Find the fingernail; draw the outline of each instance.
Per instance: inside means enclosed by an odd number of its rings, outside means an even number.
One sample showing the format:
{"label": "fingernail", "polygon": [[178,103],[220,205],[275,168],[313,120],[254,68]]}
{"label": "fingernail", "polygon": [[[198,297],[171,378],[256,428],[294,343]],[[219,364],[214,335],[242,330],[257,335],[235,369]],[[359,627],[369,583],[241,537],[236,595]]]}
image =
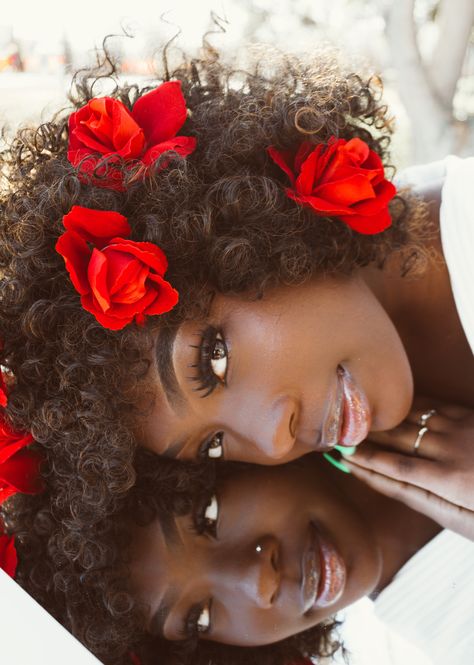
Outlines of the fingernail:
{"label": "fingernail", "polygon": [[354,455],[357,451],[357,447],[355,446],[348,447],[346,446],[341,446],[337,445],[333,447],[340,452],[340,454],[346,457]]}
{"label": "fingernail", "polygon": [[329,453],[323,453],[323,457],[331,464],[339,470],[349,474],[351,473],[351,469],[343,462],[339,460],[334,459]]}

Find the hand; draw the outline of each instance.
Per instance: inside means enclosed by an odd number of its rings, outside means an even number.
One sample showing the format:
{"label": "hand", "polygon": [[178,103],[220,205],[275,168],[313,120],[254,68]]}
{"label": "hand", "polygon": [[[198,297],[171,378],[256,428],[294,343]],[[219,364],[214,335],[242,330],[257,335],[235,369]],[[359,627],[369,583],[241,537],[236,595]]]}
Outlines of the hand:
{"label": "hand", "polygon": [[[367,441],[360,445],[354,455],[345,459],[353,474],[377,491],[402,502],[433,519],[442,526],[474,540],[474,410],[444,403],[431,399],[417,398],[407,419],[396,428],[385,432],[371,432]],[[423,435],[418,450],[413,449],[420,427],[420,417],[433,407],[437,412],[426,421],[428,431]]]}

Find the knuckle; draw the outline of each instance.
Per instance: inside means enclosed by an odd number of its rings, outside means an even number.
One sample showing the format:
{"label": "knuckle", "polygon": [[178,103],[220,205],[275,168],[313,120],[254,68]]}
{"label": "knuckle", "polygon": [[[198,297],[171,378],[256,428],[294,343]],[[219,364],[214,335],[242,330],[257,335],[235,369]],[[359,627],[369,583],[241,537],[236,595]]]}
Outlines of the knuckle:
{"label": "knuckle", "polygon": [[408,474],[413,471],[414,465],[415,460],[411,457],[405,456],[400,456],[397,461],[397,469],[401,476]]}

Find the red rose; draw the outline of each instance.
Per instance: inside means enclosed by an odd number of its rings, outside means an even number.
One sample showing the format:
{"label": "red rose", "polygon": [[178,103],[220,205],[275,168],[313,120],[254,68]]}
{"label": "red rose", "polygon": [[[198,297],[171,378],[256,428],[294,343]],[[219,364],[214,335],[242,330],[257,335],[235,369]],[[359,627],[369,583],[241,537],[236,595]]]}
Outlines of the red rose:
{"label": "red rose", "polygon": [[81,305],[88,311],[93,314],[100,324],[110,329],[119,330],[134,320],[143,325],[146,316],[157,315],[170,311],[178,302],[178,293],[164,278],[168,263],[164,253],[157,245],[147,242],[137,242],[127,239],[131,231],[125,216],[111,211],[99,211],[74,205],[70,212],[62,218],[66,231],[56,243],[56,249],[63,257],[73,285],[81,296]]}
{"label": "red rose", "polygon": [[7,389],[6,384],[4,378],[3,371],[2,373],[0,369],[0,406],[5,407],[7,406],[8,397],[7,396]]}
{"label": "red rose", "polygon": [[357,138],[348,141],[331,137],[328,143],[316,145],[304,141],[295,154],[290,151],[279,151],[273,147],[266,149],[273,160],[289,177],[292,187],[285,189],[287,196],[304,206],[309,207],[324,216],[337,217],[357,232],[365,234],[377,234],[391,225],[391,219],[388,209],[388,203],[396,195],[396,188],[384,176],[384,168],[380,158],[365,142]]}
{"label": "red rose", "polygon": [[40,474],[40,467],[43,458],[38,452],[24,449],[34,441],[30,433],[22,432],[17,432],[13,430],[3,416],[0,420],[0,505],[8,498],[18,492],[34,494],[42,490],[42,484]]}
{"label": "red rose", "polygon": [[17,559],[17,554],[14,541],[14,537],[0,534],[0,569],[4,570],[10,577],[14,578],[16,572],[18,560]]}
{"label": "red rose", "polygon": [[144,169],[149,166],[164,153],[171,150],[185,157],[195,151],[196,141],[195,137],[175,136],[185,122],[187,115],[186,105],[181,89],[181,82],[169,80],[137,100],[131,112],[118,100],[108,97],[93,99],[69,117],[69,136],[68,159],[82,173],[92,173],[101,159],[106,158],[103,168],[97,171],[94,181],[95,185],[123,191],[123,173],[113,165],[121,160],[132,160],[142,162]]}

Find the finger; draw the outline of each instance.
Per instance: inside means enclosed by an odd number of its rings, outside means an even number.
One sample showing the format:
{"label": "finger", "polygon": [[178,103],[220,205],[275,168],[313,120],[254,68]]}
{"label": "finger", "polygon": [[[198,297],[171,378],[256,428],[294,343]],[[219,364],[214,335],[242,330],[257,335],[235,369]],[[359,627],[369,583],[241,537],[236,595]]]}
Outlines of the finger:
{"label": "finger", "polygon": [[[411,456],[415,454],[415,446],[419,434],[421,436],[416,449],[416,455],[429,459],[442,459],[446,451],[446,446],[442,444],[444,436],[430,430],[427,425],[427,429],[423,431],[420,425],[415,425],[412,423],[405,421],[397,427],[387,431],[369,432],[369,441],[377,443],[397,451]],[[358,449],[358,451],[365,449],[365,442]]]}
{"label": "finger", "polygon": [[[472,409],[461,405],[445,402],[431,398],[416,396],[413,401],[412,408],[410,412],[410,420],[412,416],[415,422],[419,422],[419,418],[425,413],[429,412],[431,409],[435,409],[436,414],[430,418],[430,425],[437,423],[438,419],[446,418],[454,420],[462,419],[473,413]],[[433,429],[438,429],[435,425]]]}
{"label": "finger", "polygon": [[358,467],[354,464],[350,464],[352,473],[357,477],[375,490],[389,497],[402,502],[409,507],[428,516],[442,526],[453,530],[468,538],[474,539],[474,516],[472,511],[451,503],[433,493],[409,483],[388,478],[371,470]]}
{"label": "finger", "polygon": [[408,482],[426,490],[433,491],[445,479],[446,469],[444,465],[439,465],[435,462],[414,456],[409,456],[385,450],[377,446],[363,444],[351,458],[345,458],[345,462],[353,469],[352,464],[362,467],[401,482]]}

